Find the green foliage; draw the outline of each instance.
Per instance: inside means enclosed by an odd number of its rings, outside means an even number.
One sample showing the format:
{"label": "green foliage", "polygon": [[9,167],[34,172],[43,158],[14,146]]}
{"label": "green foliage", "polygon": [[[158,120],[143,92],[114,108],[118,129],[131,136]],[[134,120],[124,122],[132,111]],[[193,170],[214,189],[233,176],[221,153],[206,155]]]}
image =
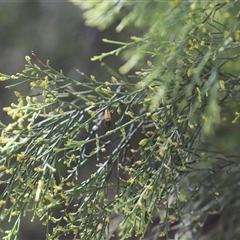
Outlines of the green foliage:
{"label": "green foliage", "polygon": [[[123,76],[110,69],[112,75],[105,83],[93,76],[88,77],[80,72],[81,80],[74,80],[55,70],[48,64],[32,64],[30,57],[26,57],[27,63],[23,72],[12,76],[1,74],[1,80],[11,79],[15,81],[9,88],[23,84],[32,91],[29,97],[15,91],[17,101],[4,109],[13,120],[10,124],[1,124],[1,137],[0,182],[4,187],[0,203],[2,209],[0,220],[8,219],[14,224],[4,239],[17,239],[21,221],[27,212],[32,212],[33,218],[39,218],[47,228],[47,239],[57,239],[64,235],[71,235],[81,239],[109,239],[115,232],[124,240],[134,235],[140,240],[147,234],[149,225],[155,216],[159,217],[158,227],[149,239],[160,236],[170,239],[170,231],[174,230],[179,239],[196,239],[209,221],[209,216],[219,214],[220,235],[209,233],[210,239],[219,239],[219,236],[233,239],[240,235],[238,227],[230,233],[223,233],[225,227],[230,226],[224,220],[228,213],[229,222],[237,226],[240,217],[234,216],[234,202],[239,196],[236,183],[239,182],[239,152],[235,143],[239,138],[239,134],[233,134],[238,122],[239,79],[236,66],[240,63],[239,52],[240,43],[239,14],[234,10],[240,4],[214,1],[210,4],[175,1],[161,3],[149,1],[97,1],[85,1],[87,24],[105,28],[118,18],[122,19],[117,28],[118,32],[134,23],[144,33],[139,37],[133,36],[127,43],[104,39],[107,43],[120,45],[115,50],[92,58],[99,61],[110,55],[125,53],[125,59],[129,58],[121,69],[121,73],[126,73],[134,67],[138,69],[138,61],[142,60],[146,62],[145,67],[136,71],[135,75]],[[112,124],[110,128],[105,128],[103,122],[110,119],[108,110],[112,116]],[[119,224],[113,227],[113,218],[118,215]],[[86,172],[86,167],[91,163],[91,169]],[[225,138],[229,139],[229,146],[225,142]],[[229,194],[229,189],[237,195]]]}

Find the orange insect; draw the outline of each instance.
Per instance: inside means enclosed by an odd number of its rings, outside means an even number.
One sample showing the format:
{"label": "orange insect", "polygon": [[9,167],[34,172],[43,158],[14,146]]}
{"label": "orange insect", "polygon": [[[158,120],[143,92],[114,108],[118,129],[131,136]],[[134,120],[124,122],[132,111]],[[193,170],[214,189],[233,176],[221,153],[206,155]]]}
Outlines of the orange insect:
{"label": "orange insect", "polygon": [[104,115],[104,123],[105,127],[110,127],[111,125],[111,116],[109,111],[107,110],[109,109],[106,109]]}

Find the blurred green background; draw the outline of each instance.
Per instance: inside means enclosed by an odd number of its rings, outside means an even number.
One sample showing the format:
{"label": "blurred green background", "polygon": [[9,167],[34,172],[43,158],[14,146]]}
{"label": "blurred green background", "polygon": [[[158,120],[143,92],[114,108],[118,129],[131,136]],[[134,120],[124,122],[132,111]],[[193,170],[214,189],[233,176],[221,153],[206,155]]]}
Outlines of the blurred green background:
{"label": "blurred green background", "polygon": [[[31,50],[35,51],[43,62],[50,60],[50,65],[57,70],[62,69],[65,75],[79,80],[84,81],[83,77],[76,72],[76,68],[82,71],[87,75],[92,74],[101,73],[101,78],[104,79],[104,72],[100,66],[100,62],[92,62],[90,58],[102,52],[112,50],[110,45],[102,42],[102,37],[107,38],[117,34],[113,27],[108,29],[104,32],[100,32],[95,28],[86,27],[82,18],[82,11],[71,3],[66,1],[38,1],[9,1],[0,2],[0,52],[1,56],[0,61],[0,70],[2,73],[13,74],[24,69],[25,57],[27,55],[31,56]],[[0,108],[11,102],[10,91],[6,92],[4,86],[5,83],[1,85],[1,103]],[[118,65],[112,61],[111,66]]]}

